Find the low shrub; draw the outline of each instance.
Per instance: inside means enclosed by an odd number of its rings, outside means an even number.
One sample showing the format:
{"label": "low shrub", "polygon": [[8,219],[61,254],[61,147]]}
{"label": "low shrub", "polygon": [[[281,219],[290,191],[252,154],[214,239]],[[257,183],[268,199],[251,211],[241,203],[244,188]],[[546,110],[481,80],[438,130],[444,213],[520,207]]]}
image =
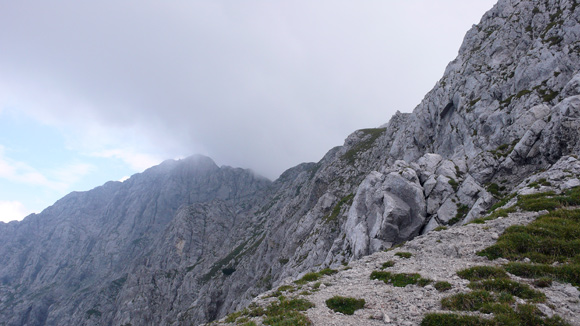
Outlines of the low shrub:
{"label": "low shrub", "polygon": [[338,273],[338,271],[333,269],[327,268],[320,270],[318,273],[322,275],[332,275]]}
{"label": "low shrub", "polygon": [[308,272],[310,273],[306,273],[303,277],[298,280],[294,281],[294,283],[299,284],[305,284],[312,281],[316,281],[322,277],[322,275],[318,273],[314,272]]}
{"label": "low shrub", "polygon": [[403,258],[407,258],[407,259],[411,257],[412,257],[412,253],[408,252],[398,252],[394,254],[396,255],[394,256],[397,256]]}
{"label": "low shrub", "polygon": [[338,273],[338,271],[333,269],[327,268],[326,268],[316,272],[310,272],[304,275],[301,279],[294,281],[295,284],[301,285],[305,284],[309,282],[316,281],[326,275],[332,275]]}
{"label": "low shrub", "polygon": [[419,279],[416,284],[419,286],[424,287],[433,282],[433,280],[426,278],[419,278]]}
{"label": "low shrub", "polygon": [[439,292],[443,292],[451,289],[452,287],[452,286],[449,282],[445,281],[437,281],[439,282],[435,282],[434,285],[435,289],[439,291]]}
{"label": "low shrub", "polygon": [[540,288],[544,288],[551,287],[553,282],[553,281],[551,278],[547,277],[542,277],[533,281],[533,285]]}
{"label": "low shrub", "polygon": [[350,297],[335,296],[325,301],[327,306],[334,311],[349,315],[353,315],[356,310],[364,308],[365,303],[366,303],[364,299],[358,299]]}
{"label": "low shrub", "polygon": [[396,287],[404,287],[411,284],[417,284],[420,286],[425,286],[433,281],[431,280],[422,278],[420,274],[414,273],[393,273],[385,271],[372,271],[370,278],[380,280],[387,284],[390,284]]}

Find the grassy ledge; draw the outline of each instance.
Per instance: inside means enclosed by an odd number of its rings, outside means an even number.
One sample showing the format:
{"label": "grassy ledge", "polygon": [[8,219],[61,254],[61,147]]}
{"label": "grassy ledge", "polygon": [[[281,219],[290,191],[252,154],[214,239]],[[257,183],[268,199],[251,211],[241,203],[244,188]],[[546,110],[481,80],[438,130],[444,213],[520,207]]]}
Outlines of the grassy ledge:
{"label": "grassy ledge", "polygon": [[277,302],[272,303],[265,308],[254,304],[243,310],[229,314],[225,319],[225,322],[230,323],[242,324],[248,326],[255,325],[255,321],[250,321],[249,318],[263,316],[263,325],[278,326],[309,326],[313,323],[302,312],[314,307],[315,305],[306,299],[298,298],[287,299],[286,297],[280,296]]}
{"label": "grassy ledge", "polygon": [[[515,225],[506,229],[495,244],[479,252],[478,255],[491,259],[504,258],[512,261],[502,267],[492,266],[477,266],[458,271],[458,276],[471,281],[468,287],[473,291],[466,293],[459,293],[442,299],[441,304],[444,309],[460,312],[462,311],[492,314],[491,317],[469,316],[453,313],[433,313],[425,315],[421,326],[442,325],[488,325],[492,326],[507,325],[530,325],[563,326],[569,324],[556,314],[549,318],[540,312],[535,303],[543,302],[547,299],[543,292],[533,289],[529,285],[511,280],[506,272],[525,278],[534,278],[533,285],[538,288],[549,287],[554,280],[570,283],[580,288],[580,209],[572,209],[580,203],[580,187],[575,187],[561,194],[546,192],[519,196],[516,204],[510,208],[498,209],[490,215],[474,223],[483,223],[488,220],[520,209],[524,211],[549,211],[526,226]],[[496,208],[503,206],[515,196],[504,198]],[[516,296],[520,303],[516,304]]]}

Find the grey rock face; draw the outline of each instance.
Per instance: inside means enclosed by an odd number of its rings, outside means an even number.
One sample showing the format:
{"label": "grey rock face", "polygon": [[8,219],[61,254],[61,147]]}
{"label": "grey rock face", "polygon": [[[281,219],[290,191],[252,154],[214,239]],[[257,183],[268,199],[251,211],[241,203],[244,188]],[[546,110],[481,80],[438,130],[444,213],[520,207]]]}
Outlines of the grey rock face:
{"label": "grey rock face", "polygon": [[406,240],[440,226],[462,224],[482,215],[504,194],[513,189],[527,190],[539,171],[561,189],[579,184],[576,154],[580,155],[580,44],[580,8],[575,0],[543,1],[500,0],[467,34],[456,59],[449,64],[444,75],[412,113],[397,113],[381,128],[359,130],[350,135],[342,146],[331,149],[319,163],[305,163],[288,170],[273,183],[244,170],[217,166],[208,158],[196,157],[177,162],[168,161],[122,183],[113,182],[88,192],[70,194],[37,215],[30,216],[20,223],[0,224],[0,319],[7,325],[144,325],[196,325],[222,316],[249,303],[253,297],[290,277],[297,277],[315,268],[339,265]]}
{"label": "grey rock face", "polygon": [[353,250],[352,259],[357,259],[365,255],[390,247],[395,243],[404,241],[418,234],[424,223],[426,212],[424,194],[414,170],[409,169],[407,178],[403,177],[403,173],[392,172],[386,175],[376,172],[371,172],[359,186],[345,224],[345,232],[348,246]]}
{"label": "grey rock face", "polygon": [[232,205],[246,204],[251,207],[253,198],[261,196],[261,192],[272,183],[241,169],[219,168],[208,158],[197,156],[179,162],[168,161],[137,175],[122,183],[112,182],[88,192],[70,194],[39,214],[30,216],[19,223],[12,223],[0,234],[0,294],[1,302],[0,319],[8,325],[36,325],[79,324],[88,323],[96,317],[107,318],[112,314],[116,298],[127,279],[132,264],[142,262],[182,206],[219,199]]}

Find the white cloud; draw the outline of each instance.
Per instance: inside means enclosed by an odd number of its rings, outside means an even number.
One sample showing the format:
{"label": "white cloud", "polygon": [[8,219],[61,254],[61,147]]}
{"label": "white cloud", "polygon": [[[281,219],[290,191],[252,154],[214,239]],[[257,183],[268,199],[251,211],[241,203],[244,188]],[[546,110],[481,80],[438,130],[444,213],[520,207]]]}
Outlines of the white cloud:
{"label": "white cloud", "polygon": [[[137,171],[159,162],[152,154],[167,158],[202,153],[226,164],[252,168],[271,177],[300,162],[320,159],[326,150],[341,143],[348,134],[356,129],[381,125],[397,110],[409,113],[441,76],[447,63],[453,59],[465,33],[496,0],[461,1],[457,0],[432,1],[424,0],[394,1],[253,1],[243,2],[217,0],[212,2],[196,1],[148,2],[138,5],[108,1],[60,1],[58,5],[41,3],[32,6],[16,1],[4,4],[0,13],[0,106],[13,104],[45,123],[75,130],[71,147],[89,153],[111,148],[132,148],[130,152],[104,151],[100,156],[120,158]],[[34,180],[38,175],[31,174],[26,177]]]}
{"label": "white cloud", "polygon": [[15,201],[0,201],[0,221],[5,222],[9,222],[15,220],[21,220],[28,215],[33,213],[25,207],[21,202]]}
{"label": "white cloud", "polygon": [[59,184],[68,189],[70,185],[74,184],[80,180],[84,176],[88,174],[96,169],[94,165],[80,162],[76,162],[51,171],[50,174],[56,181],[57,179]]}
{"label": "white cloud", "polygon": [[148,168],[158,164],[163,160],[150,154],[138,153],[132,150],[128,149],[110,149],[97,152],[89,153],[90,156],[106,158],[113,158],[122,160],[126,164],[132,169],[137,172],[141,172]]}
{"label": "white cloud", "polygon": [[25,163],[12,160],[8,158],[4,157],[4,147],[0,144],[0,178],[2,178],[12,182],[29,184],[47,187],[54,189],[59,189],[63,186],[58,183],[50,181],[41,173],[32,167]]}
{"label": "white cloud", "polygon": [[95,169],[93,165],[82,163],[72,163],[53,170],[48,170],[44,173],[24,162],[13,160],[5,156],[4,151],[4,147],[0,144],[0,178],[14,183],[45,187],[56,191],[63,192],[69,190],[73,184],[77,182],[84,176]]}

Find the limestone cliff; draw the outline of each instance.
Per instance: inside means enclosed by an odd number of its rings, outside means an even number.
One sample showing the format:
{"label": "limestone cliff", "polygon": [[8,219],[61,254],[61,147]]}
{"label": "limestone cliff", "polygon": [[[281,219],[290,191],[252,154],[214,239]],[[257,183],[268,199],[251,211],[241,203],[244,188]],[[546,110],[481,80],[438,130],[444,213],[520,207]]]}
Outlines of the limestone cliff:
{"label": "limestone cliff", "polygon": [[[60,324],[97,325],[194,325],[226,315],[288,277],[296,277],[316,267],[337,266],[404,241],[441,225],[458,225],[482,215],[497,199],[541,170],[570,162],[570,155],[580,155],[580,8],[575,0],[501,0],[467,34],[456,59],[449,64],[443,77],[412,113],[398,113],[379,128],[359,130],[348,136],[343,146],[332,149],[317,163],[305,163],[290,169],[272,183],[247,171],[217,166],[207,158],[198,157],[178,162],[166,162],[122,183],[110,183],[88,192],[70,194],[43,212],[18,223],[0,224],[0,325],[56,325]],[[580,183],[577,175],[569,174],[562,186]]]}

